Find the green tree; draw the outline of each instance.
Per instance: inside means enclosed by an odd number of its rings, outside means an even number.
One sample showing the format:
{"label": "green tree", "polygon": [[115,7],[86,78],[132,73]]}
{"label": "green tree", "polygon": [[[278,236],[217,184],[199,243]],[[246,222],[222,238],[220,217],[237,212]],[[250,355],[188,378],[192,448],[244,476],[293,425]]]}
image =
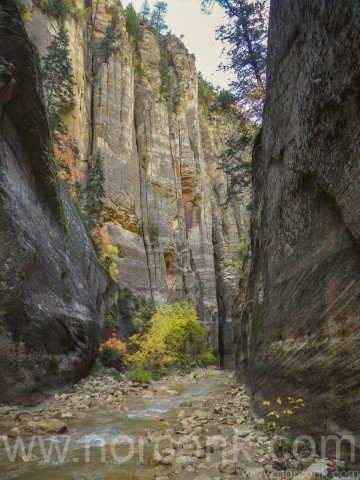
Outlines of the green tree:
{"label": "green tree", "polygon": [[[202,0],[203,8],[207,9],[216,2],[225,10],[227,20],[217,31],[218,37],[222,42],[228,45],[228,64],[222,69],[230,69],[234,71],[236,78],[232,85],[236,98],[236,104],[239,111],[239,123],[238,136],[229,141],[226,150],[220,159],[219,167],[228,176],[228,184],[227,201],[242,194],[245,187],[251,184],[251,158],[250,151],[257,132],[261,124],[265,96],[267,21],[266,0]],[[220,102],[224,105],[233,99],[221,95]]]}
{"label": "green tree", "polygon": [[139,39],[140,27],[140,20],[139,16],[134,9],[133,5],[131,3],[126,7],[125,11],[126,25],[126,29],[128,33],[130,38],[134,40],[136,43]]}
{"label": "green tree", "polygon": [[219,39],[229,47],[228,56],[229,64],[221,66],[225,69],[231,69],[236,73],[236,79],[232,85],[243,108],[255,123],[260,124],[262,117],[266,68],[267,27],[266,20],[266,0],[251,1],[247,0],[203,0],[202,4],[204,8],[208,7],[216,1],[225,11],[229,21],[219,27],[217,33]]}
{"label": "green tree", "polygon": [[226,150],[220,157],[219,169],[226,174],[228,179],[226,204],[233,198],[240,198],[245,188],[251,185],[251,174],[252,170],[251,157],[251,148],[257,129],[249,120],[246,116],[239,117],[239,127],[240,133],[236,136],[228,141]]}
{"label": "green tree", "polygon": [[171,365],[190,365],[203,364],[206,359],[211,363],[216,362],[216,358],[212,354],[209,342],[209,333],[207,329],[201,325],[197,317],[196,311],[186,302],[181,302],[170,305],[166,304],[159,306],[150,321],[148,330],[142,335],[134,335],[130,340],[131,344],[138,349],[134,353],[129,356],[130,363],[145,365],[151,368],[162,370],[165,367]]}
{"label": "green tree", "polygon": [[65,27],[61,24],[58,34],[54,36],[47,50],[47,54],[43,60],[43,79],[45,91],[47,109],[50,127],[53,132],[57,132],[63,134],[67,134],[67,129],[60,116],[73,110],[75,105],[73,69],[69,49],[69,37]]}
{"label": "green tree", "polygon": [[162,50],[159,63],[160,78],[161,82],[160,91],[161,96],[165,99],[169,99],[171,91],[170,78],[169,59],[168,52]]}
{"label": "green tree", "polygon": [[165,33],[168,28],[165,22],[165,14],[166,16],[168,6],[166,2],[161,1],[157,1],[154,6],[154,9],[151,14],[150,21],[151,25],[160,33]]}
{"label": "green tree", "polygon": [[237,103],[237,99],[236,95],[228,90],[223,89],[218,92],[217,99],[217,104],[220,109],[225,112],[228,112],[231,107]]}
{"label": "green tree", "polygon": [[145,0],[141,8],[140,15],[144,18],[148,20],[150,16],[150,8],[148,0]]}
{"label": "green tree", "polygon": [[201,72],[198,72],[198,98],[199,102],[207,112],[210,110],[217,98],[217,94],[216,89],[212,84],[203,78]]}
{"label": "green tree", "polygon": [[74,0],[39,0],[40,7],[44,12],[58,20],[64,20],[69,13],[74,10],[75,4]]}
{"label": "green tree", "polygon": [[119,51],[119,47],[116,44],[120,37],[120,28],[119,30],[120,22],[120,18],[118,10],[114,8],[112,13],[112,17],[110,23],[105,30],[105,34],[100,46],[100,51],[103,58],[106,63],[107,63],[111,55]]}
{"label": "green tree", "polygon": [[104,209],[104,200],[105,196],[104,183],[105,179],[103,161],[100,153],[98,151],[90,168],[88,185],[86,189],[86,200],[87,200],[85,209],[86,215],[86,222],[87,226],[90,230],[96,227],[101,221],[101,213]]}

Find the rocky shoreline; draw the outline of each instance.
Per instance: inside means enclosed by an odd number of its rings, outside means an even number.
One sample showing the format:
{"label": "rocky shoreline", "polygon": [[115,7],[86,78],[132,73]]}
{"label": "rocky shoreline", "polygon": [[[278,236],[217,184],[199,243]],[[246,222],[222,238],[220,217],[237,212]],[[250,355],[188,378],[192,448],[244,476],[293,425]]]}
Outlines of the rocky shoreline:
{"label": "rocky shoreline", "polygon": [[[271,477],[278,477],[299,480],[314,478],[332,478],[348,476],[346,465],[342,462],[331,459],[321,459],[315,455],[310,458],[295,456],[289,453],[279,454],[273,446],[273,438],[264,430],[264,420],[254,418],[251,412],[250,400],[243,387],[231,383],[230,374],[228,391],[200,401],[195,398],[181,403],[175,420],[170,421],[165,414],[146,418],[154,421],[154,426],[161,421],[161,427],[144,430],[144,435],[150,455],[146,459],[146,464],[152,468],[152,478],[158,480],[173,478],[177,480],[226,480],[234,478],[250,478],[265,480]],[[154,399],[174,396],[178,396],[177,386],[181,388],[217,375],[224,377],[224,371],[213,368],[199,369],[187,375],[181,374],[171,375],[161,380],[145,385],[124,380],[119,381],[109,376],[95,377],[88,377],[77,384],[69,392],[54,396],[35,407],[24,408],[4,405],[0,407],[0,433],[11,442],[20,436],[63,434],[71,429],[71,419],[90,418],[100,409],[124,412],[131,410],[131,399],[135,397]],[[130,477],[144,479],[144,475]]]}
{"label": "rocky shoreline", "polygon": [[128,398],[140,396],[147,398],[152,398],[160,392],[170,395],[177,395],[177,391],[169,387],[175,385],[191,384],[207,376],[220,374],[220,370],[211,368],[203,369],[199,368],[187,375],[183,374],[170,375],[158,381],[154,381],[149,384],[143,384],[130,381],[125,378],[118,380],[110,375],[95,377],[89,376],[77,383],[69,392],[53,396],[34,407],[23,407],[7,405],[0,405],[0,434],[5,435],[11,438],[20,435],[27,435],[49,433],[63,433],[67,431],[67,421],[71,419],[89,415],[91,410],[97,408],[112,410],[127,411],[127,405]]}
{"label": "rocky shoreline", "polygon": [[[158,467],[156,480],[164,480],[171,478],[178,480],[229,480],[235,478],[265,480],[271,478],[282,478],[298,480],[321,478],[354,478],[353,474],[347,473],[346,463],[327,458],[321,458],[317,455],[297,457],[290,453],[279,454],[274,451],[274,439],[264,431],[264,421],[252,417],[249,398],[243,387],[233,386],[226,394],[203,402],[202,408],[191,410],[192,404],[182,405],[178,415],[178,423],[172,431],[166,433],[171,434],[166,447],[154,454],[153,462]],[[165,433],[152,431],[147,433],[150,441]]]}

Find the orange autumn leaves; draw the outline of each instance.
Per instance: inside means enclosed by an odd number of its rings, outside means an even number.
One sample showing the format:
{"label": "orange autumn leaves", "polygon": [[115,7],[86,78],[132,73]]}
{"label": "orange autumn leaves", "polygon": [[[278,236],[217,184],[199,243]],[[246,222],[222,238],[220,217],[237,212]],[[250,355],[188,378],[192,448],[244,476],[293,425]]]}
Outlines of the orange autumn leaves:
{"label": "orange autumn leaves", "polygon": [[79,200],[78,197],[76,185],[81,185],[84,179],[84,174],[80,169],[78,165],[78,148],[77,143],[73,135],[63,135],[57,132],[57,137],[58,141],[54,143],[53,147],[55,156],[60,167],[59,176],[67,185],[73,198],[75,201]]}

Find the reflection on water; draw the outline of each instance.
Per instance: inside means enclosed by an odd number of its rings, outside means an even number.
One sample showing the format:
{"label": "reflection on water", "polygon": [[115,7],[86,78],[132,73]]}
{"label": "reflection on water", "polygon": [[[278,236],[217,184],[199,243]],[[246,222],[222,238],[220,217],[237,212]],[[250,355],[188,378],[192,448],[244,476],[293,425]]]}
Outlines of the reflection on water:
{"label": "reflection on water", "polygon": [[[88,412],[88,417],[75,419],[68,423],[68,434],[51,437],[40,436],[24,439],[25,453],[33,443],[31,462],[27,463],[14,456],[15,441],[10,441],[6,452],[4,442],[0,442],[0,479],[43,480],[89,480],[150,479],[155,478],[148,460],[153,450],[145,440],[145,429],[154,429],[164,431],[175,424],[180,404],[185,401],[191,401],[195,408],[197,403],[224,392],[230,382],[227,371],[220,374],[205,378],[188,385],[172,385],[168,387],[177,390],[180,395],[171,395],[161,391],[152,398],[144,398],[140,397],[128,398],[128,412],[93,409]],[[165,421],[160,421],[159,416]]]}

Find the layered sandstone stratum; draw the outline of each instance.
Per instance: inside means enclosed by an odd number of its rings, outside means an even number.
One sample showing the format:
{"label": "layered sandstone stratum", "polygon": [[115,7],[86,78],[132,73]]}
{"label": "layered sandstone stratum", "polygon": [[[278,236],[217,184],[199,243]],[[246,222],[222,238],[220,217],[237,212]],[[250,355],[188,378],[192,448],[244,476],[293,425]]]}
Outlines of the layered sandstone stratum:
{"label": "layered sandstone stratum", "polygon": [[[235,201],[225,208],[227,180],[218,167],[219,157],[235,127],[233,120],[224,114],[208,112],[198,100],[198,77],[194,57],[174,35],[160,36],[145,21],[140,24],[139,40],[135,43],[127,33],[123,9],[113,0],[101,0],[84,3],[78,0],[78,8],[87,15],[69,15],[64,22],[69,33],[71,57],[74,70],[76,107],[63,119],[79,145],[80,156],[76,167],[82,172],[85,183],[93,157],[100,153],[104,163],[107,218],[106,230],[120,254],[116,260],[119,285],[130,287],[136,294],[154,299],[155,304],[178,299],[188,299],[197,309],[200,319],[209,329],[214,350],[223,358],[232,354],[233,334],[232,309],[239,279],[237,246],[246,221],[243,205]],[[48,137],[41,88],[32,47],[28,42],[19,16],[12,1],[4,0],[1,10],[1,80],[6,92],[14,84],[11,100],[2,96],[3,119],[1,177],[1,217],[2,229],[0,287],[3,299],[0,312],[1,336],[1,373],[8,385],[7,392],[14,398],[27,391],[41,389],[49,371],[57,383],[68,383],[85,373],[95,353],[99,330],[104,314],[108,313],[115,298],[104,275],[98,267],[93,249],[69,196],[64,192],[63,202],[71,219],[71,239],[65,235],[47,156]],[[36,2],[25,0],[33,20],[25,25],[29,37],[42,58],[60,25],[38,8]],[[100,45],[115,8],[119,11],[120,21],[116,52],[105,62],[100,53]],[[162,94],[160,59],[163,54],[167,57],[170,91],[166,96]],[[9,369],[9,358],[17,358]]]}

